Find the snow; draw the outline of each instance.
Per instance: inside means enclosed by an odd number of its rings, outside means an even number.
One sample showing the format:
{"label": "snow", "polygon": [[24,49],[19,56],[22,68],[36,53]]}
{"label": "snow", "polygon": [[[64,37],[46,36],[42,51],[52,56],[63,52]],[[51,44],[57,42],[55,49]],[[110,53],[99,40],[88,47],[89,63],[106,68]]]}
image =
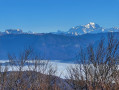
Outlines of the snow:
{"label": "snow", "polygon": [[69,31],[72,35],[76,35],[77,37],[77,34],[75,34],[77,31],[78,35],[80,35],[88,33],[99,33],[103,31],[103,28],[99,26],[100,25],[93,23],[95,22],[91,22],[85,25],[81,25],[71,28],[68,32],[69,34]]}
{"label": "snow", "polygon": [[86,28],[90,28],[91,27],[96,28],[95,25],[95,23],[91,22],[89,24],[85,25]]}
{"label": "snow", "polygon": [[93,22],[88,23],[93,26],[96,24]]}
{"label": "snow", "polygon": [[88,24],[84,26],[87,28],[90,28],[90,24]]}
{"label": "snow", "polygon": [[104,28],[97,24],[93,22],[91,22],[85,25],[81,25],[74,27],[68,30],[70,31],[66,32],[69,33],[73,35],[77,36],[77,34],[75,34],[77,31],[78,35],[82,35],[88,33],[99,33],[112,32],[119,32],[119,28],[117,27],[108,28]]}

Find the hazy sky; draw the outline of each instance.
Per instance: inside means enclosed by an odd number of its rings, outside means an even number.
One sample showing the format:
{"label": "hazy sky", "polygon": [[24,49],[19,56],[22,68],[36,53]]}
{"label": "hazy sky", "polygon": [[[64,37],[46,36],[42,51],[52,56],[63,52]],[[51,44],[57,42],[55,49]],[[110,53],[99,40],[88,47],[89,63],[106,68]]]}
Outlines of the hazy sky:
{"label": "hazy sky", "polygon": [[69,29],[74,26],[88,24],[86,23],[93,22],[99,24],[104,27],[115,27],[113,26],[119,27],[119,0],[0,0],[0,31],[4,31],[6,29],[12,29],[19,28],[25,31],[44,32],[53,32],[59,30],[67,31]]}

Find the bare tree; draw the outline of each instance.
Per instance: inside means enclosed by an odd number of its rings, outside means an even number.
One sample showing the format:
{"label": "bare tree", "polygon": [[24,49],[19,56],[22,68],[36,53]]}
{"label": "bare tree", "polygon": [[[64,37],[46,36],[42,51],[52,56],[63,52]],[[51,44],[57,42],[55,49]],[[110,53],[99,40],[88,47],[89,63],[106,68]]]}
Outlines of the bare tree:
{"label": "bare tree", "polygon": [[68,84],[70,84],[74,90],[86,89],[86,90],[90,89],[97,90],[102,89],[100,90],[115,89],[119,88],[119,71],[118,66],[119,54],[118,56],[119,50],[119,42],[112,33],[110,34],[108,34],[108,38],[102,39],[100,41],[96,47],[92,45],[88,45],[90,46],[86,48],[88,49],[81,49],[79,56],[79,60],[78,60],[76,65],[68,68],[67,70],[68,72],[68,77],[67,75],[68,81],[67,79]]}
{"label": "bare tree", "polygon": [[[40,59],[38,55],[35,55],[37,54],[33,52],[33,49],[29,48],[27,49],[25,49],[19,56],[19,57],[14,55],[10,55],[10,53],[8,56],[9,60],[8,65],[3,68],[3,66],[0,67],[0,89],[3,90],[60,90],[60,88],[57,83],[57,79],[59,79],[59,78],[55,76],[57,71],[57,70],[48,60],[44,60],[46,61]],[[9,69],[10,68],[13,70],[9,71]]]}

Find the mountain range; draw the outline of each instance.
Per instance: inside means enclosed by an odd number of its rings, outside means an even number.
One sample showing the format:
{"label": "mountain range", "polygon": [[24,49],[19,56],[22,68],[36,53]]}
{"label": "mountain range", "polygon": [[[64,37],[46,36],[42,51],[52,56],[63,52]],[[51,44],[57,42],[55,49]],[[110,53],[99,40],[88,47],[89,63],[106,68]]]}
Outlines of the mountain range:
{"label": "mountain range", "polygon": [[75,60],[77,55],[78,55],[79,51],[81,48],[85,48],[90,44],[97,45],[97,44],[102,37],[106,37],[107,36],[109,32],[113,32],[117,37],[118,40],[119,34],[119,28],[115,28],[105,29],[101,27],[97,24],[93,23],[88,23],[90,24],[77,26],[72,28],[66,32],[59,31],[54,33],[41,33],[23,32],[22,30],[18,29],[9,29],[4,32],[1,32],[0,35],[0,59],[8,59],[8,53],[13,54],[15,54],[17,57],[25,48],[30,47],[32,47],[36,53],[37,53],[44,59],[57,60],[70,61]]}
{"label": "mountain range", "polygon": [[109,28],[104,28],[97,24],[93,22],[91,22],[85,25],[81,25],[70,28],[67,32],[59,31],[56,33],[54,34],[62,34],[73,35],[78,36],[76,35],[81,35],[89,33],[99,33],[112,32],[119,32],[119,28],[115,27]]}
{"label": "mountain range", "polygon": [[[67,31],[66,32],[59,30],[56,32],[49,32],[53,34],[68,35],[72,35],[76,36],[85,34],[90,33],[94,33],[92,34],[96,33],[100,33],[111,32],[119,32],[119,28],[118,27],[106,28],[102,27],[99,25],[93,22],[91,22],[85,25],[79,25],[71,28]],[[27,32],[24,32],[20,29],[7,29],[9,30],[5,30],[5,32],[0,32],[0,34],[41,34],[39,33],[35,33],[31,31]]]}

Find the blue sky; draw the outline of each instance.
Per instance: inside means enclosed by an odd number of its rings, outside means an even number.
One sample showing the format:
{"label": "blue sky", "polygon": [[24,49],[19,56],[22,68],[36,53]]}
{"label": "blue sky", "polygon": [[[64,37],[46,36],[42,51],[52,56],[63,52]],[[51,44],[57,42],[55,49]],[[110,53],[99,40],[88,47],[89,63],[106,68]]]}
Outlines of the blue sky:
{"label": "blue sky", "polygon": [[23,30],[24,31],[43,32],[54,32],[58,30],[61,30],[66,31],[72,27],[74,26],[88,24],[86,23],[93,22],[94,22],[101,25],[101,26],[109,28],[110,27],[119,27],[119,0],[0,0],[0,31],[4,31],[6,29],[14,29],[19,28]]}

